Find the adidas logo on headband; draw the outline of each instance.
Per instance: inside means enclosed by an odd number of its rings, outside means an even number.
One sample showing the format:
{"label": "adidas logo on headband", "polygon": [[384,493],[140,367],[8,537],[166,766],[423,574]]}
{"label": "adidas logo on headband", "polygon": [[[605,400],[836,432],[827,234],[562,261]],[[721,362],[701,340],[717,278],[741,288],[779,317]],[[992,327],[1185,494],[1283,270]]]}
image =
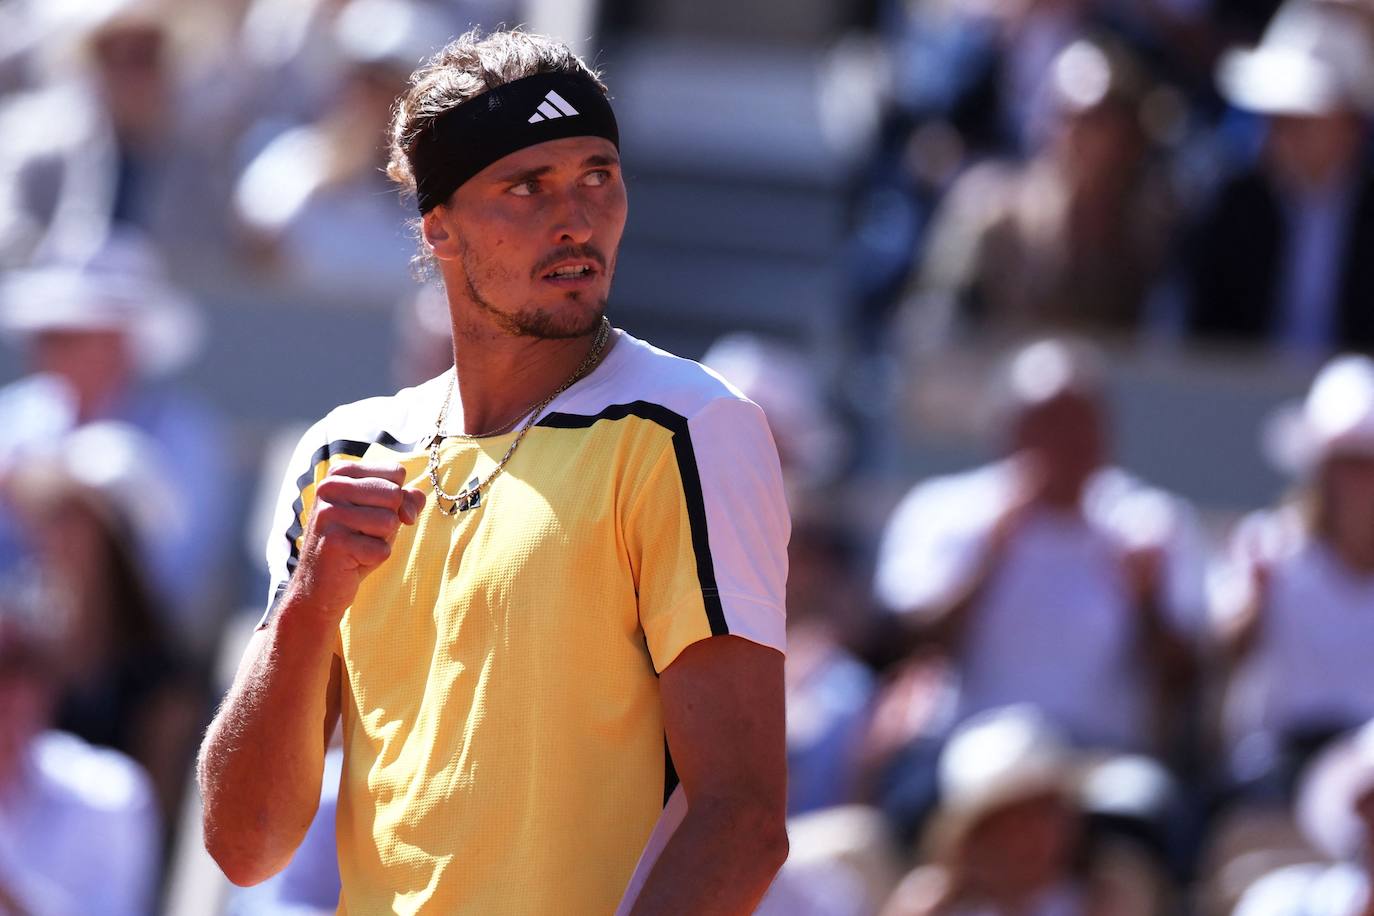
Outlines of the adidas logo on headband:
{"label": "adidas logo on headband", "polygon": [[551,90],[546,95],[544,99],[539,105],[536,112],[528,119],[528,123],[535,123],[580,114],[566,100],[555,91]]}

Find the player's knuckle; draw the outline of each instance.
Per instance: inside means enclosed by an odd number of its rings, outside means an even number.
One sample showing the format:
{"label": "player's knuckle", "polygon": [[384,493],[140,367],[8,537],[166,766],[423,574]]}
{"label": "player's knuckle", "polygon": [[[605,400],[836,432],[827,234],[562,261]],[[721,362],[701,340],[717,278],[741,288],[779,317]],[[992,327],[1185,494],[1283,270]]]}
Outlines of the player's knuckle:
{"label": "player's knuckle", "polygon": [[335,503],[323,502],[316,505],[313,519],[315,528],[322,531],[336,524],[341,510]]}
{"label": "player's knuckle", "polygon": [[377,565],[390,558],[392,550],[390,544],[374,537],[364,537],[360,542],[358,550],[360,558],[364,560],[370,565]]}

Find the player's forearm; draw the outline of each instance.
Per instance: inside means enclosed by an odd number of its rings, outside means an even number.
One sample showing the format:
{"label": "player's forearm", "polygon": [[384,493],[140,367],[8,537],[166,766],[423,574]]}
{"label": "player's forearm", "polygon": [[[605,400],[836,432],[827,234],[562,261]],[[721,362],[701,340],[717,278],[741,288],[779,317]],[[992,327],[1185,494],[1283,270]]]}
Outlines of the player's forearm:
{"label": "player's forearm", "polygon": [[230,879],[243,885],[259,883],[284,867],[304,836],[317,810],[322,776],[329,688],[334,639],[328,620],[287,601],[267,628],[256,634],[229,693],[208,730],[200,752],[198,773],[202,797],[206,847]]}
{"label": "player's forearm", "polygon": [[632,916],[670,916],[707,913],[727,916],[752,914],[788,855],[785,813],[747,800],[701,800],[694,802],[655,865],[631,911]]}

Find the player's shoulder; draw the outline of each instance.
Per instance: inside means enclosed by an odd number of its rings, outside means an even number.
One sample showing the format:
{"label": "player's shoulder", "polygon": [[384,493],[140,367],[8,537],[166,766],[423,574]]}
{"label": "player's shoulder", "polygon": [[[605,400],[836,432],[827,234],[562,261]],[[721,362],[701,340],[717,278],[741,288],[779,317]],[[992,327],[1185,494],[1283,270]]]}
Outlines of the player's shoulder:
{"label": "player's shoulder", "polygon": [[557,410],[580,413],[595,413],[607,410],[634,408],[648,412],[656,411],[689,421],[710,413],[750,412],[759,410],[742,392],[711,369],[694,360],[681,357],[621,330],[615,346],[597,373],[588,379],[588,384],[568,393],[571,397],[555,405]]}
{"label": "player's shoulder", "polygon": [[377,443],[399,449],[411,447],[431,432],[451,378],[451,370],[424,382],[386,395],[368,397],[336,406],[312,426],[306,434],[307,439],[321,446],[333,443]]}

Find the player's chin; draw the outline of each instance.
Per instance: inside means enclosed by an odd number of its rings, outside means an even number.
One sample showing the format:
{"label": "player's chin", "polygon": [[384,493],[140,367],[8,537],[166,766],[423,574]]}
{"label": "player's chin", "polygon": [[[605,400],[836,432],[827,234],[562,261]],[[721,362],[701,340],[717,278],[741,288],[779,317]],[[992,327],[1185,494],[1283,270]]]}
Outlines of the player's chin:
{"label": "player's chin", "polygon": [[526,332],[531,336],[547,339],[571,339],[586,336],[594,333],[601,321],[605,311],[606,303],[604,299],[581,294],[575,299],[567,299],[550,309],[542,309],[535,313],[527,315],[522,323]]}

